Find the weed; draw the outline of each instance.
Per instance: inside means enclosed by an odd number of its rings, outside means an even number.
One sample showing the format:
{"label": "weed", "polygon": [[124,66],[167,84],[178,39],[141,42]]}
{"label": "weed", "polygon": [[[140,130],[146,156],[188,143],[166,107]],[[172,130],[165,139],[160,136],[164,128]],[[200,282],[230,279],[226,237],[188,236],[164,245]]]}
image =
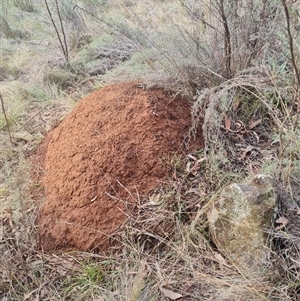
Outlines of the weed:
{"label": "weed", "polygon": [[99,286],[104,282],[105,278],[105,273],[102,269],[102,266],[109,264],[109,262],[103,262],[99,264],[95,262],[85,264],[81,264],[81,268],[78,272],[73,275],[71,275],[65,284],[66,288],[65,287],[64,293],[65,297],[75,299],[82,300],[86,298],[90,298],[94,295],[93,291],[97,291]]}

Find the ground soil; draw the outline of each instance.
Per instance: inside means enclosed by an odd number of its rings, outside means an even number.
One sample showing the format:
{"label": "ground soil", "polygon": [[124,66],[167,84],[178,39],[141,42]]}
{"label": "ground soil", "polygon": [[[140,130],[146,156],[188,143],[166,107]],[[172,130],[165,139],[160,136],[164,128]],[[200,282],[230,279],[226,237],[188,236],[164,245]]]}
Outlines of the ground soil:
{"label": "ground soil", "polygon": [[[188,151],[185,139],[191,124],[190,111],[190,103],[182,97],[156,88],[148,89],[135,82],[110,85],[83,98],[73,111],[55,128],[50,132],[38,150],[35,157],[35,166],[40,165],[46,170],[42,180],[45,190],[45,200],[38,215],[37,222],[41,247],[46,251],[61,249],[74,249],[105,252],[111,244],[111,235],[125,223],[129,214],[134,214],[134,209],[137,201],[142,199],[150,190],[159,185],[168,175],[167,162],[173,155]],[[203,147],[203,138],[201,132],[191,146],[194,150]]]}

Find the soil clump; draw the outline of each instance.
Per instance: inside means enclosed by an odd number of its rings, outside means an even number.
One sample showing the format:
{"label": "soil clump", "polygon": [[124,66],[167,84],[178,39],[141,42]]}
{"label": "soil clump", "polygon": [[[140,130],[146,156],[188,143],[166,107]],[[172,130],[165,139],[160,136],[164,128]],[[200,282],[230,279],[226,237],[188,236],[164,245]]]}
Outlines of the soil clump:
{"label": "soil clump", "polygon": [[[74,249],[101,252],[107,251],[111,243],[111,237],[126,221],[129,215],[134,213],[136,202],[165,179],[168,175],[167,160],[176,153],[179,154],[188,151],[184,142],[191,124],[190,103],[182,97],[157,88],[147,89],[137,82],[117,84],[105,87],[83,98],[72,112],[55,128],[46,136],[47,145],[42,144],[37,158],[41,158],[40,166],[44,166],[45,173],[42,180],[45,190],[45,201],[41,207],[37,220],[40,243],[44,251],[51,251],[59,249]],[[203,137],[200,133],[190,148],[195,150],[204,147]]]}

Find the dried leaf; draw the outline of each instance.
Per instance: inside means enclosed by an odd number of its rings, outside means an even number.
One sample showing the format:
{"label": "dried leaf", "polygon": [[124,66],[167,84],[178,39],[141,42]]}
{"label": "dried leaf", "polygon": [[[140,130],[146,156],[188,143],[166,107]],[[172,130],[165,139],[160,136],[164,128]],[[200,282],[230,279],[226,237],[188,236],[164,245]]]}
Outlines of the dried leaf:
{"label": "dried leaf", "polygon": [[285,225],[289,222],[287,218],[283,216],[282,216],[276,220],[276,223],[280,223],[284,225]]}
{"label": "dried leaf", "polygon": [[227,131],[230,131],[231,126],[231,122],[227,115],[225,115],[225,126]]}
{"label": "dried leaf", "polygon": [[258,119],[257,121],[253,121],[252,118],[249,123],[249,128],[252,129],[257,126],[257,125],[262,123],[262,119]]}
{"label": "dried leaf", "polygon": [[183,297],[183,295],[177,293],[170,290],[166,289],[161,286],[160,287],[161,292],[165,295],[164,296],[172,300],[176,300]]}
{"label": "dried leaf", "polygon": [[280,230],[285,227],[288,223],[289,221],[286,217],[282,216],[275,221],[277,224],[282,224],[278,226],[274,229],[276,230]]}
{"label": "dried leaf", "polygon": [[226,265],[226,261],[224,257],[219,253],[215,252],[214,255],[217,260],[221,266]]}

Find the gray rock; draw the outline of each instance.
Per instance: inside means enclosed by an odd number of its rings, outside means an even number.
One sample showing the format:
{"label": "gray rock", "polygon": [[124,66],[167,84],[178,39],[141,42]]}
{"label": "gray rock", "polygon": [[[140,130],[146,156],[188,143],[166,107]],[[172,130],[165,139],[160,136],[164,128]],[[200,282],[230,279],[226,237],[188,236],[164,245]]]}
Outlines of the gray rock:
{"label": "gray rock", "polygon": [[243,271],[252,272],[260,272],[267,262],[270,251],[267,245],[267,235],[266,230],[271,228],[272,220],[274,215],[276,204],[276,195],[273,178],[266,175],[256,175],[251,181],[244,184],[231,184],[223,189],[219,198],[213,205],[208,215],[211,236],[214,243],[223,254],[237,265],[237,267]]}

